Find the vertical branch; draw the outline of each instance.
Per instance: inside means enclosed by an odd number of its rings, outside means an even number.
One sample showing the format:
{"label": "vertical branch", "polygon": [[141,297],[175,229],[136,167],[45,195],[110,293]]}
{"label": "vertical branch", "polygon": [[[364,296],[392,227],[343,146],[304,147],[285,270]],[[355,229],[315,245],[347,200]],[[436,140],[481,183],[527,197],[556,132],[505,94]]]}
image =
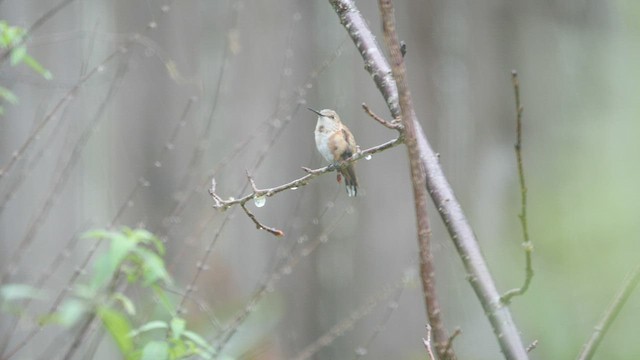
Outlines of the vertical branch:
{"label": "vertical branch", "polygon": [[532,266],[532,259],[533,245],[529,237],[527,221],[527,190],[523,166],[522,153],[522,119],[523,107],[520,102],[519,82],[517,73],[514,69],[512,72],[512,81],[514,89],[516,110],[516,134],[517,140],[515,146],[515,150],[520,187],[521,201],[521,209],[518,216],[520,220],[524,239],[523,246],[525,253],[525,277],[524,284],[519,288],[508,290],[501,298],[501,302],[508,305],[513,297],[523,295],[528,289],[534,274]]}
{"label": "vertical branch", "polygon": [[[414,122],[417,143],[420,150],[421,161],[426,173],[426,185],[430,195],[450,235],[466,271],[467,278],[475,293],[495,334],[504,356],[510,359],[528,359],[527,353],[520,337],[520,333],[512,318],[508,307],[504,306],[473,231],[439,163],[439,158],[429,144],[420,124]],[[380,76],[380,74],[388,74],[392,70],[384,57],[378,56],[381,52],[369,27],[352,0],[329,0],[340,20],[358,49],[365,63],[365,70],[369,72],[385,100],[393,117],[397,118],[400,116],[397,85],[387,76]]]}
{"label": "vertical branch", "polygon": [[435,271],[430,247],[431,233],[427,210],[428,195],[427,191],[425,170],[422,165],[415,127],[417,120],[410,91],[406,79],[406,69],[396,32],[394,10],[391,0],[380,0],[379,5],[382,19],[384,38],[390,53],[392,65],[392,73],[398,89],[399,102],[402,122],[404,129],[405,142],[408,152],[413,189],[414,203],[416,213],[420,264],[420,271],[423,290],[423,296],[430,324],[433,330],[436,351],[440,359],[454,359],[455,355],[452,348],[446,347],[449,337],[442,320],[440,307],[435,286]]}

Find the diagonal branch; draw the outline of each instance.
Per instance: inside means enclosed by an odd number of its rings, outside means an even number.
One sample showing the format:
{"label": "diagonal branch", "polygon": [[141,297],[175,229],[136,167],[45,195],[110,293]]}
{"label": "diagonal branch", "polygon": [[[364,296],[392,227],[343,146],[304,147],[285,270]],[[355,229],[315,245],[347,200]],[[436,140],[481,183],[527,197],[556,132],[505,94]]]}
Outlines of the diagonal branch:
{"label": "diagonal branch", "polygon": [[426,175],[420,158],[421,154],[417,139],[417,116],[414,109],[410,90],[406,78],[406,69],[400,43],[397,36],[394,10],[391,0],[379,0],[379,6],[382,17],[384,39],[389,50],[392,63],[392,73],[398,88],[402,124],[404,128],[405,142],[407,148],[413,189],[414,203],[417,221],[417,229],[420,263],[420,273],[422,282],[423,296],[430,325],[429,329],[433,328],[433,335],[435,342],[435,349],[440,359],[456,359],[455,353],[452,348],[446,346],[449,336],[442,319],[435,281],[435,270],[431,248],[431,232],[427,210],[428,196],[426,185]]}
{"label": "diagonal branch", "polygon": [[[271,197],[281,192],[288,190],[293,190],[306,185],[313,179],[319,176],[336,170],[335,166],[331,165],[316,169],[303,168],[307,175],[281,185],[265,189],[258,189],[254,187],[250,193],[239,198],[229,198],[225,200],[215,192],[215,179],[212,183],[213,185],[209,191],[214,201],[213,207],[217,209],[225,210],[235,205],[242,206],[252,199],[263,197]],[[402,138],[400,137],[357,153],[345,161],[345,163],[351,163],[374,154],[394,147],[402,143]]]}
{"label": "diagonal branch", "polygon": [[[426,174],[427,187],[436,208],[442,218],[463,263],[469,281],[478,298],[493,329],[504,356],[510,359],[528,359],[525,348],[520,338],[519,331],[512,319],[509,309],[500,302],[500,296],[484,259],[473,231],[452,189],[447,180],[439,163],[439,158],[430,146],[419,123],[415,123],[418,146],[420,150],[421,161]],[[366,22],[352,0],[329,0],[344,27],[349,34],[364,60],[365,68],[370,74],[385,100],[393,117],[398,118],[401,114],[396,84],[390,76],[391,70]]]}
{"label": "diagonal branch", "polygon": [[585,343],[581,352],[576,359],[583,360],[591,359],[605,335],[615,320],[631,294],[640,281],[640,266],[637,266],[628,276],[622,288],[620,289],[596,326],[588,341]]}

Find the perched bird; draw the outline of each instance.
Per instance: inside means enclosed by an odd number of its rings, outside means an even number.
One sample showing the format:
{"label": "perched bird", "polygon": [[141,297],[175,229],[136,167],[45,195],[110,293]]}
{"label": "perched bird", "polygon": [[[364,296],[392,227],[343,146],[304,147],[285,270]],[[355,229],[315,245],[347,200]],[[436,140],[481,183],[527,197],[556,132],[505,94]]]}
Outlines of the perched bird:
{"label": "perched bird", "polygon": [[357,196],[358,184],[353,162],[346,164],[342,162],[347,159],[357,152],[357,146],[354,137],[348,128],[341,122],[340,118],[336,112],[329,109],[318,111],[310,108],[308,109],[318,115],[317,124],[315,130],[315,141],[318,150],[328,162],[337,167],[338,172],[337,181],[341,182],[341,175],[345,180],[346,189],[348,196],[353,197]]}

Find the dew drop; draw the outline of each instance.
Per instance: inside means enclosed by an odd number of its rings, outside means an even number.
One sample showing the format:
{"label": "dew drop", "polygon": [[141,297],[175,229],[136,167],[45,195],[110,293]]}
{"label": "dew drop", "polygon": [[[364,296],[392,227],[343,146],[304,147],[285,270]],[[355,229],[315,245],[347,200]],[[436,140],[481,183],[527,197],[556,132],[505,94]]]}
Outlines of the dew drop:
{"label": "dew drop", "polygon": [[162,163],[160,161],[156,161],[154,164],[154,166],[158,168],[162,167]]}
{"label": "dew drop", "polygon": [[365,160],[371,160],[372,159],[372,155],[370,154],[365,156]]}
{"label": "dew drop", "polygon": [[296,190],[299,188],[296,186],[289,188],[292,190]]}
{"label": "dew drop", "polygon": [[266,202],[266,197],[264,196],[258,196],[254,198],[254,202],[255,206],[259,208],[264,206]]}

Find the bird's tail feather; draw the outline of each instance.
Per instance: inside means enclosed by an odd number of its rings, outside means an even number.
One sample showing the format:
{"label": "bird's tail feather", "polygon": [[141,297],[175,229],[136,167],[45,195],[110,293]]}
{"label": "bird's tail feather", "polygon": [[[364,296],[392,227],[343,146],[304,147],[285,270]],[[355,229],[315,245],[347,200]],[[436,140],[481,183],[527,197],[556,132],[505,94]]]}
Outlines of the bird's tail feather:
{"label": "bird's tail feather", "polygon": [[346,188],[347,193],[349,197],[353,197],[357,196],[358,184],[357,178],[355,172],[354,166],[355,165],[351,164],[339,172],[344,176]]}

